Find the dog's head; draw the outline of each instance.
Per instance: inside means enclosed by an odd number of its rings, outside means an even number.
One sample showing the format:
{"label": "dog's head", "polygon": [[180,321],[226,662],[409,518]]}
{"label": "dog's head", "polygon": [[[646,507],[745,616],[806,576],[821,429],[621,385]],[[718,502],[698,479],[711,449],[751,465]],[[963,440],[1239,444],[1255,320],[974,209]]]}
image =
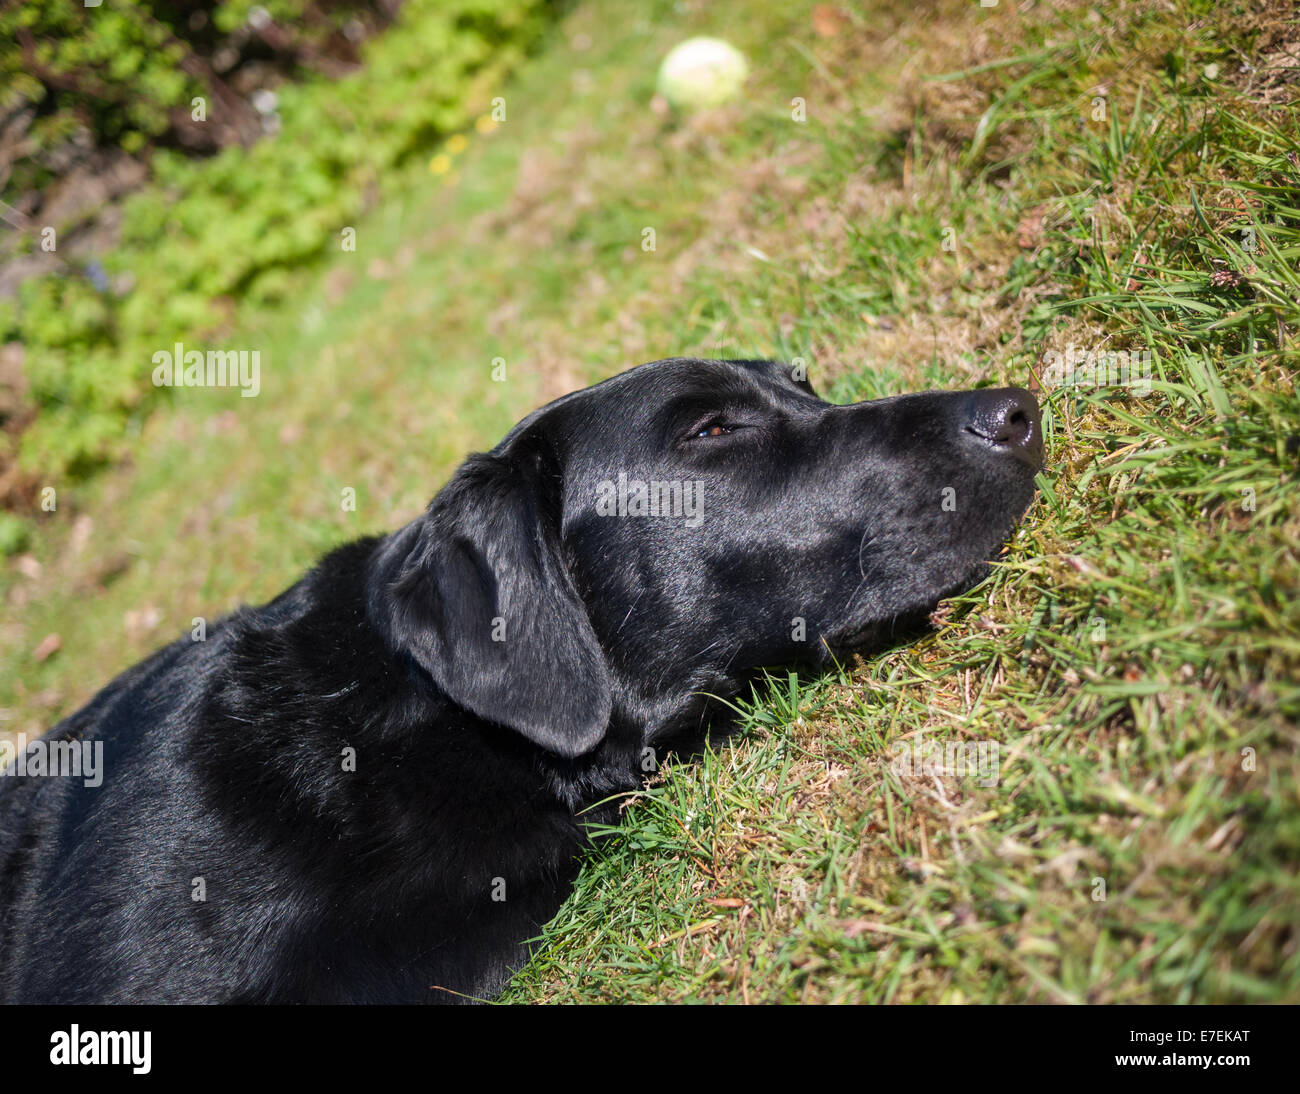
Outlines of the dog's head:
{"label": "dog's head", "polygon": [[370,589],[372,612],[396,648],[410,655],[451,699],[489,721],[511,727],[553,753],[573,758],[599,745],[614,711],[651,721],[651,710],[683,709],[682,698],[770,664],[824,661],[834,654],[873,648],[980,578],[1032,498],[1043,449],[1037,402],[1020,388],[924,393],[844,406],[826,403],[789,367],[770,362],[673,359],[642,366],[552,403],[526,418],[489,454],[471,457],[423,515],[382,546]]}

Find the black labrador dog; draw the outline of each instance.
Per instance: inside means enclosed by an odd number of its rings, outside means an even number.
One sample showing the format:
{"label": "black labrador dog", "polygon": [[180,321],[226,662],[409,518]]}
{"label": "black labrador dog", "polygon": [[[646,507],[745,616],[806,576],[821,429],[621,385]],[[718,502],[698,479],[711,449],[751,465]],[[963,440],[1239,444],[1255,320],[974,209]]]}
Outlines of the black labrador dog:
{"label": "black labrador dog", "polygon": [[788,368],[771,362],[670,359],[643,366],[553,402],[522,420],[491,453],[472,455],[417,519],[390,536],[339,547],[272,603],[226,617],[200,641],[181,639],[126,672],[27,750],[102,746],[102,780],[17,773],[17,756],[0,782],[0,999],[11,1002],[413,1002],[493,998],[528,956],[528,944],[570,891],[588,822],[614,822],[614,796],[640,787],[656,754],[700,746],[717,697],[736,695],[762,665],[815,664],[881,646],[923,620],[941,598],[976,583],[1031,500],[1043,450],[1035,398],[1021,389],[932,392],[844,406],[828,404]]}

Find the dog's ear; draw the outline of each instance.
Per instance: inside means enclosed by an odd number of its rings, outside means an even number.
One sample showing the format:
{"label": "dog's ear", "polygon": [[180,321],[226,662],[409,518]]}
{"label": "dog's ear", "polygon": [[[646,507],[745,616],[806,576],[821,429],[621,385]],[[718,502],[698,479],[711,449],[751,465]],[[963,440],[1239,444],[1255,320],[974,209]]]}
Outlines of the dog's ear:
{"label": "dog's ear", "polygon": [[551,752],[571,759],[593,749],[605,735],[611,708],[611,686],[605,658],[562,556],[559,535],[559,475],[541,459],[473,455],[421,517],[381,546],[370,580],[372,617],[387,627],[390,642],[421,665],[450,699],[486,720],[511,728]]}

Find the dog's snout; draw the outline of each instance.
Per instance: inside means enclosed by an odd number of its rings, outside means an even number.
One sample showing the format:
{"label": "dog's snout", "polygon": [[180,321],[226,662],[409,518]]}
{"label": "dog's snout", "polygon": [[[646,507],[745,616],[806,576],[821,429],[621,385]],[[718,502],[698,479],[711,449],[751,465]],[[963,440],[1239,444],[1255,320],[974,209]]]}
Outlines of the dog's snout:
{"label": "dog's snout", "polygon": [[1036,399],[1028,390],[1012,388],[978,390],[970,394],[964,430],[995,452],[1011,456],[1037,469],[1042,465],[1043,452],[1040,410]]}

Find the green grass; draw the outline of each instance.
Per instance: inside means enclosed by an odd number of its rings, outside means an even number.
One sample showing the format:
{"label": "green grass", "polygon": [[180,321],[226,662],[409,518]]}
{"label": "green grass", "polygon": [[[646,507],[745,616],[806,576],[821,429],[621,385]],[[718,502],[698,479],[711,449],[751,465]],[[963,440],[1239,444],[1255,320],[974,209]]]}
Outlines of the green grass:
{"label": "green grass", "polygon": [[[187,391],[136,440],[133,467],[61,496],[25,568],[3,578],[13,617],[0,634],[6,730],[36,732],[192,619],[275,594],[326,546],[412,517],[468,449],[486,447],[538,400],[657,356],[803,356],[821,390],[843,401],[931,386],[1037,382],[1047,352],[1079,347],[1150,352],[1153,391],[1045,392],[1049,463],[1039,499],[989,580],[943,607],[930,638],[821,677],[777,677],[743,704],[739,737],[692,763],[674,762],[595,845],[577,886],[508,1000],[1207,1002],[1300,1001],[1300,608],[1300,404],[1295,389],[1300,301],[1300,137],[1287,74],[1277,63],[1300,35],[1261,6],[1179,1],[1176,13],[1059,3],[989,8],[940,0],[894,15],[855,9],[828,38],[813,29],[810,8],[735,2],[683,16],[672,5],[580,4],[507,88],[508,124],[461,155],[452,186],[422,171],[392,181],[379,212],[358,227],[358,246],[230,341],[263,349],[263,395],[254,401]],[[661,119],[646,108],[658,59],[680,36],[723,32],[752,58],[748,101],[697,119]],[[998,743],[998,780],[902,773],[892,761],[915,740]],[[39,664],[31,651],[51,632],[63,648]],[[359,512],[340,511],[342,487],[358,488]],[[496,356],[507,359],[508,383],[488,379]],[[808,122],[791,121],[794,97],[807,100]]]}

